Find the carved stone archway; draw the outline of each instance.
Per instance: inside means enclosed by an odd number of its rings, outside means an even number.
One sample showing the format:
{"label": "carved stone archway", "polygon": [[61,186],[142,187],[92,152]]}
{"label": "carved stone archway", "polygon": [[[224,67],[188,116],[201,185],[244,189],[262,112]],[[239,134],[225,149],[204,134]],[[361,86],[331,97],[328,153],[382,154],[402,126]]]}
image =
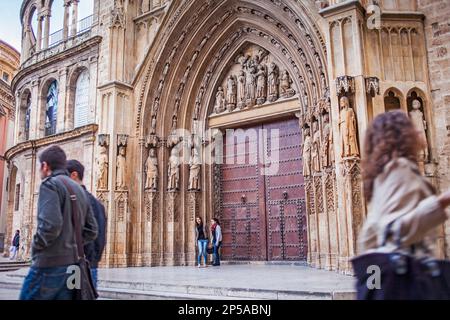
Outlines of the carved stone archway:
{"label": "carved stone archway", "polygon": [[[165,32],[160,34],[159,45],[148,54],[159,58],[146,62],[147,73],[142,72],[141,79],[142,88],[137,111],[136,133],[140,138],[140,154],[138,167],[142,168],[143,175],[136,180],[144,182],[150,149],[158,160],[158,188],[146,188],[142,182],[136,191],[142,195],[139,205],[140,221],[145,221],[140,234],[140,248],[144,248],[142,262],[146,265],[160,265],[189,264],[193,262],[195,253],[193,228],[194,216],[199,215],[206,219],[211,218],[217,206],[213,196],[216,182],[214,166],[202,165],[200,172],[200,187],[189,191],[190,181],[189,164],[179,166],[177,186],[172,182],[173,168],[173,149],[181,144],[173,129],[181,128],[190,132],[197,131],[205,132],[209,127],[209,118],[214,108],[214,103],[218,87],[224,83],[226,71],[234,65],[246,48],[253,47],[261,48],[276,60],[278,68],[287,72],[292,80],[292,87],[297,99],[297,109],[288,111],[299,116],[301,127],[309,127],[313,119],[319,119],[326,107],[328,92],[328,78],[326,66],[326,52],[321,34],[311,18],[314,14],[305,6],[294,1],[271,0],[264,2],[247,0],[243,1],[232,0],[223,2],[209,1],[184,1],[178,6],[172,6],[166,18]],[[324,183],[330,184],[330,178],[335,180],[335,175],[329,169],[330,177],[325,173],[317,173],[315,189],[321,193],[309,199],[309,207],[324,198],[334,199],[334,195],[322,194]],[[204,160],[210,151],[208,147],[213,139],[206,137],[200,141],[201,154]],[[317,214],[325,212],[327,206],[321,203]],[[330,256],[323,265],[331,268]],[[310,263],[315,259],[320,260],[320,254],[316,251],[317,258],[309,258]],[[186,156],[186,149],[181,153]]]}

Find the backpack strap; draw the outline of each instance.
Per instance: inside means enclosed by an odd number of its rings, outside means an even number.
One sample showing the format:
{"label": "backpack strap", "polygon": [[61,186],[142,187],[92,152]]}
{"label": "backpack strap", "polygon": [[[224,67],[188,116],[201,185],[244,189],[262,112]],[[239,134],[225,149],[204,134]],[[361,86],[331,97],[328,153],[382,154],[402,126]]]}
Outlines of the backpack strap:
{"label": "backpack strap", "polygon": [[57,179],[60,181],[64,184],[68,191],[70,195],[72,212],[72,225],[74,230],[76,243],[77,247],[78,257],[77,261],[84,257],[84,249],[82,239],[81,229],[79,217],[78,202],[77,196],[70,185],[64,178]]}

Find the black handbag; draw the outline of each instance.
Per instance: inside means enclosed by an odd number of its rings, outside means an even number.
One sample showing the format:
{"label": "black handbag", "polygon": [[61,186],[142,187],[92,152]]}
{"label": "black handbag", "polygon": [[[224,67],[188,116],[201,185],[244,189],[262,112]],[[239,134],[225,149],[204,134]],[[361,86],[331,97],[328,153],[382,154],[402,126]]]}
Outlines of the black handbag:
{"label": "black handbag", "polygon": [[207,252],[207,254],[212,254],[214,253],[214,249],[212,244],[210,243],[209,243],[206,250]]}
{"label": "black handbag", "polygon": [[[418,258],[414,256],[414,248],[411,248],[411,254],[398,252],[388,253],[372,253],[359,256],[351,260],[357,281],[356,287],[358,300],[450,300],[450,262],[445,260],[438,260],[430,258]],[[380,287],[376,288],[372,285],[374,280],[378,276],[374,270],[379,270],[379,281]],[[393,222],[387,228],[384,238],[383,245],[385,245]],[[395,239],[397,248],[401,248],[400,237],[398,234]]]}
{"label": "black handbag", "polygon": [[80,289],[74,289],[74,300],[96,300],[99,296],[93,282],[90,266],[88,261],[85,256],[83,247],[81,227],[79,222],[78,213],[78,205],[77,198],[70,185],[63,179],[61,180],[64,184],[68,190],[70,195],[72,207],[72,223],[75,235],[77,250],[78,260],[77,264],[80,270]]}

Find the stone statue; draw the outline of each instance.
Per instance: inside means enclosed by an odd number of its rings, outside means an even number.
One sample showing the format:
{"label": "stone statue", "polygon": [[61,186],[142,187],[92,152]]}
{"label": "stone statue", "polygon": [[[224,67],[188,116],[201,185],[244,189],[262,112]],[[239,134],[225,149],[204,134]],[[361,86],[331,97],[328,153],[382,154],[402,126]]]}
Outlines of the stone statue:
{"label": "stone statue", "polygon": [[145,166],[146,174],[146,178],[145,189],[148,190],[157,190],[158,170],[158,161],[156,155],[156,151],[153,147],[149,151],[149,155],[146,162]]}
{"label": "stone statue", "polygon": [[257,104],[260,105],[264,104],[266,101],[267,96],[266,95],[266,88],[267,84],[266,73],[265,67],[263,65],[259,65],[257,75],[256,73],[257,83],[257,90],[256,94],[257,100]]}
{"label": "stone statue", "polygon": [[287,70],[284,70],[282,74],[280,83],[281,95],[284,98],[288,98],[294,95],[295,93],[291,86],[293,82],[291,79],[289,74]]}
{"label": "stone statue", "polygon": [[319,128],[318,123],[316,120],[313,124],[313,134],[312,149],[311,156],[312,168],[314,172],[320,172],[321,170],[321,165],[320,161],[321,157],[320,158],[321,146],[321,140]]}
{"label": "stone statue", "polygon": [[192,191],[199,191],[200,189],[200,178],[201,164],[197,148],[195,146],[192,150],[192,153],[190,163],[190,169],[189,186],[189,190]]}
{"label": "stone statue", "polygon": [[322,151],[321,155],[322,159],[322,167],[325,168],[331,167],[334,161],[334,151],[333,136],[331,126],[329,120],[329,114],[325,113],[323,119],[324,119],[323,130],[323,134]]}
{"label": "stone statue", "polygon": [[247,107],[252,107],[255,103],[255,98],[256,94],[255,90],[256,88],[255,67],[251,64],[250,63],[247,67],[246,74],[246,98],[247,102],[246,103]]}
{"label": "stone statue", "polygon": [[168,191],[175,191],[179,190],[179,183],[180,171],[179,167],[180,163],[178,152],[179,151],[177,146],[175,146],[171,151],[171,155],[169,159],[168,172]]}
{"label": "stone statue", "polygon": [[98,173],[97,188],[100,190],[107,190],[108,186],[108,169],[109,165],[108,154],[108,149],[105,145],[100,147],[100,152],[99,157],[97,162],[99,171]]}
{"label": "stone statue", "polygon": [[237,102],[237,86],[236,81],[233,75],[230,75],[227,81],[227,110],[231,112],[235,109]]}
{"label": "stone statue", "polygon": [[426,133],[427,127],[427,123],[424,118],[424,115],[420,109],[421,107],[421,102],[417,99],[412,102],[412,111],[409,113],[410,117],[416,128],[420,133],[420,135],[422,139],[425,144],[422,150],[420,150],[419,159],[420,162],[425,162],[427,161],[429,156],[428,149],[428,142]]}
{"label": "stone statue", "polygon": [[310,130],[311,129],[307,128],[304,131],[304,139],[302,156],[303,160],[303,177],[307,177],[311,176],[311,163],[312,141],[310,135]]}
{"label": "stone statue", "polygon": [[272,62],[269,67],[268,82],[268,98],[270,102],[272,102],[276,101],[279,97],[279,73],[278,68],[275,63]]}
{"label": "stone statue", "polygon": [[157,118],[155,114],[153,117],[152,115],[151,126],[151,134],[155,134],[156,132]]}
{"label": "stone statue", "polygon": [[222,87],[219,87],[217,92],[216,95],[216,100],[215,104],[214,111],[216,114],[220,114],[220,113],[224,112],[225,108],[224,107],[224,92]]}
{"label": "stone statue", "polygon": [[246,78],[245,74],[243,70],[241,70],[238,76],[238,96],[237,101],[238,99],[238,108],[241,109],[245,107],[246,91]]}
{"label": "stone statue", "polygon": [[123,190],[126,188],[125,181],[126,160],[126,149],[124,146],[120,146],[119,149],[119,153],[117,157],[117,169],[116,184],[117,190]]}
{"label": "stone statue", "polygon": [[341,155],[343,158],[350,157],[356,157],[360,156],[359,151],[357,135],[357,125],[356,116],[354,110],[351,108],[349,98],[344,96],[340,100],[340,106],[339,123],[341,150]]}

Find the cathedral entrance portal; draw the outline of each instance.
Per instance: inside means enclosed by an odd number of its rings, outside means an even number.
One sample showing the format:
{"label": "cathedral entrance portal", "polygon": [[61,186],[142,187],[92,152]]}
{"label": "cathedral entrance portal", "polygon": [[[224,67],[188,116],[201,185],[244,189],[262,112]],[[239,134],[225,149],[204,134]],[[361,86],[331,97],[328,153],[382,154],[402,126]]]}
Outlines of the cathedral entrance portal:
{"label": "cathedral entrance portal", "polygon": [[221,166],[221,212],[223,235],[223,256],[224,260],[269,261],[280,261],[284,260],[301,261],[307,261],[307,232],[304,183],[302,172],[301,149],[301,133],[297,119],[289,119],[265,123],[226,133],[224,140],[224,162]]}

